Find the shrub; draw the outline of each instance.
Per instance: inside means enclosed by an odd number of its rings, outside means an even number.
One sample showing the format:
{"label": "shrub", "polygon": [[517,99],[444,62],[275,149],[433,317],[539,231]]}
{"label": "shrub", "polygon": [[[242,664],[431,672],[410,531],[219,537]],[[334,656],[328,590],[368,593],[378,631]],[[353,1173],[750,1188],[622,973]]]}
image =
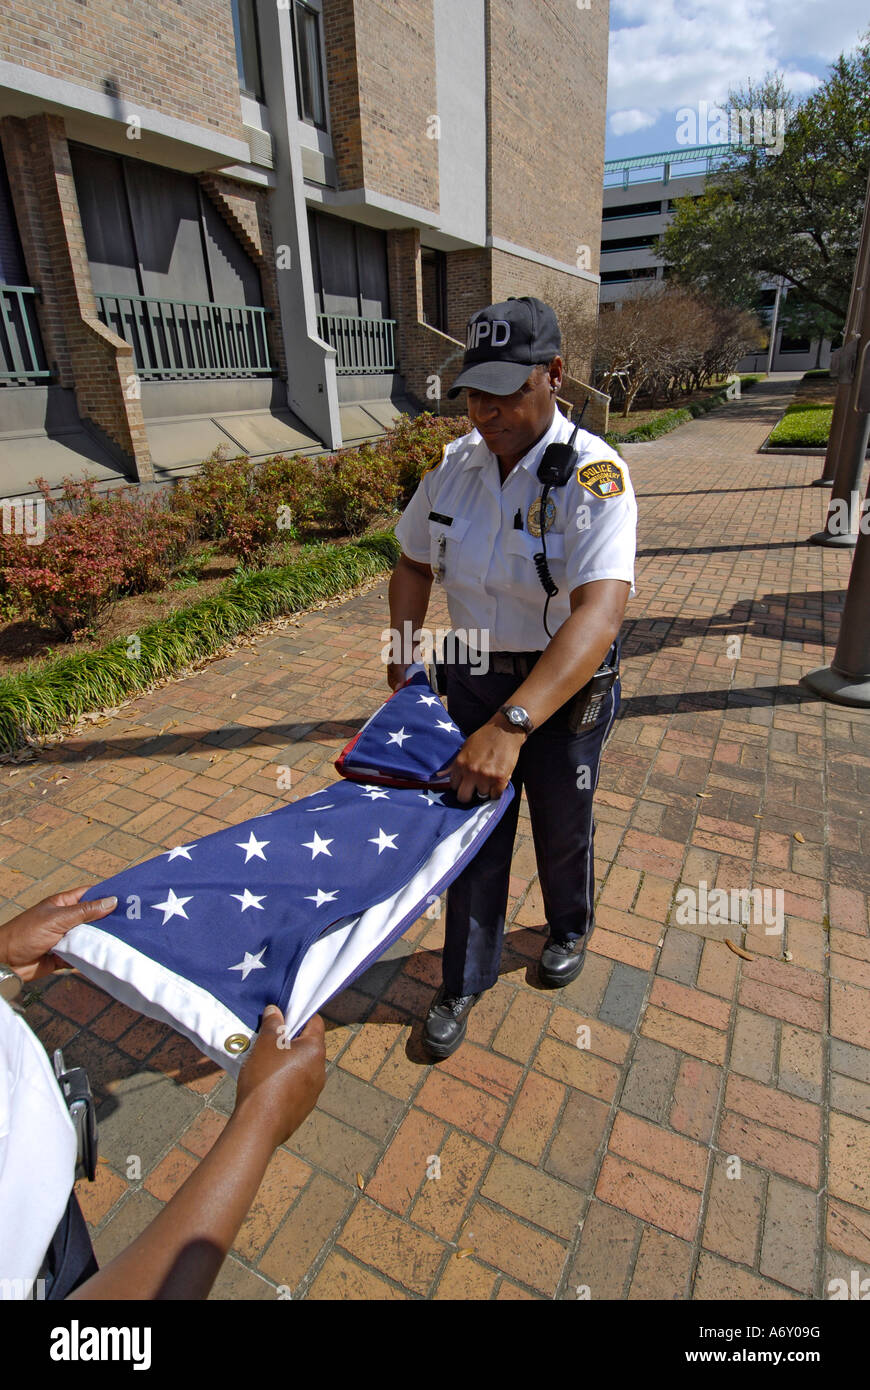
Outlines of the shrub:
{"label": "shrub", "polygon": [[359,535],[380,513],[395,511],[400,497],[399,470],[384,448],[368,444],[356,449],[335,455],[324,461],[320,491],[325,513],[326,523],[351,535]]}
{"label": "shrub", "polygon": [[60,495],[55,498],[45,478],[36,479],[46,505],[45,537],[39,545],[29,545],[23,535],[11,534],[0,537],[0,562],[7,595],[20,614],[55,622],[66,639],[93,626],[100,614],[121,594],[147,591],[167,580],[171,567],[190,549],[192,534],[184,519],[169,511],[160,496],[144,497],[134,488],[122,488],[107,494],[97,494],[95,480],[66,477]]}
{"label": "shrub", "polygon": [[425,412],[416,418],[402,414],[379,445],[396,467],[402,500],[409,500],[425,471],[439,462],[446,444],[470,431],[473,427],[467,417],[441,417]]}

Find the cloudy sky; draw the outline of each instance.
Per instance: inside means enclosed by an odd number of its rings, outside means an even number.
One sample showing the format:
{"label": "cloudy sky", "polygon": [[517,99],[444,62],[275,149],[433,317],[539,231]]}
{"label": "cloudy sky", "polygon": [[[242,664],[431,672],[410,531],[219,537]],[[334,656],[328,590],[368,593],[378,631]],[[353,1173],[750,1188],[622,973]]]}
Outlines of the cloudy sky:
{"label": "cloudy sky", "polygon": [[862,32],[870,28],[870,6],[866,0],[611,0],[607,143],[607,159],[664,151],[678,147],[676,111],[706,102],[711,109],[726,98],[729,88],[745,86],[747,79],[760,80],[771,70],[783,72],[792,91],[802,98],[824,79],[831,62],[842,52],[853,51]]}

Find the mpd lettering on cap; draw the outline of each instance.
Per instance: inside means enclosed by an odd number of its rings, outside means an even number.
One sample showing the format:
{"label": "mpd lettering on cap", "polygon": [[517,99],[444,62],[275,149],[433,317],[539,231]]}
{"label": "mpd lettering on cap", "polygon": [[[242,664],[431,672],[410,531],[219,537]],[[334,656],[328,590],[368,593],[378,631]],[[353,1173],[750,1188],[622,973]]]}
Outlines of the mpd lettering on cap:
{"label": "mpd lettering on cap", "polygon": [[491,321],[484,319],[471,322],[468,327],[467,342],[467,350],[474,350],[478,348],[483,340],[489,340],[489,345],[496,348],[504,346],[510,341],[511,333],[511,325],[505,320],[495,320]]}

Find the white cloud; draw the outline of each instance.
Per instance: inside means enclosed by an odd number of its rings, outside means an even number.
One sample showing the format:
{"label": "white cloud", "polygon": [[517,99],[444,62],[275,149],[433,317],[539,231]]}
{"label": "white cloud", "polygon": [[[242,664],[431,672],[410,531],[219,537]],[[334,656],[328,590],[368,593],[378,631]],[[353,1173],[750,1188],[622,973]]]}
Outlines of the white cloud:
{"label": "white cloud", "polygon": [[655,124],[655,115],[639,109],[629,109],[615,112],[610,118],[610,128],[612,133],[617,136],[631,134]]}
{"label": "white cloud", "polygon": [[654,0],[612,0],[609,85],[610,130],[616,135],[629,134],[654,124],[662,114],[704,101],[712,106],[724,101],[729,90],[763,78],[768,71],[782,71],[791,90],[800,98],[810,93],[820,81],[810,66],[823,67],[844,51],[853,50],[861,33],[870,26],[865,0],[831,0],[824,6],[824,23],[819,22],[820,0]]}

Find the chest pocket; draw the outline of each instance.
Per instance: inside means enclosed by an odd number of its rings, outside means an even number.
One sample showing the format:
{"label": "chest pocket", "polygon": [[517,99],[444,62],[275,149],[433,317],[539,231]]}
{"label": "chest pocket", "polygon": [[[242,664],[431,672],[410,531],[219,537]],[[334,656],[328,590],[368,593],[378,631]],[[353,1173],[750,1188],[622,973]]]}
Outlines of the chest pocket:
{"label": "chest pocket", "polygon": [[456,575],[459,547],[469,528],[470,519],[454,517],[450,525],[430,519],[428,523],[430,540],[430,564],[436,582],[442,582]]}
{"label": "chest pocket", "polygon": [[[543,550],[543,538],[534,536],[526,530],[509,530],[504,536],[504,550],[507,555],[526,558],[533,565],[533,556]],[[548,531],[546,535],[546,552],[548,563],[555,561],[563,566],[565,555],[565,534]]]}

